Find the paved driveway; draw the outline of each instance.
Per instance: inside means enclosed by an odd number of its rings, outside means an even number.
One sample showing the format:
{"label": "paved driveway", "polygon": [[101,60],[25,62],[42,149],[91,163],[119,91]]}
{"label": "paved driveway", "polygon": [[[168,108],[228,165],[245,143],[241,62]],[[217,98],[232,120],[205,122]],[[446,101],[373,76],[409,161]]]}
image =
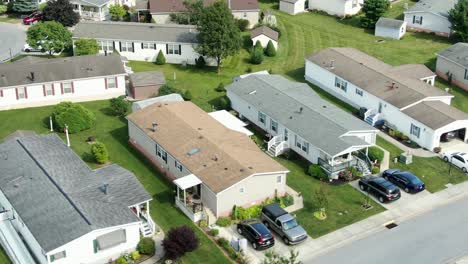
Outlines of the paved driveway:
{"label": "paved driveway", "polygon": [[[407,193],[403,190],[401,190],[401,198],[398,200],[393,202],[381,204],[378,200],[378,199],[371,195],[370,194],[370,198],[388,210],[397,210],[401,208],[403,206],[407,206],[411,203],[415,203],[414,202],[431,194],[431,193],[426,190],[423,191],[415,194],[411,194]],[[351,182],[350,185],[364,194],[368,193],[361,191],[358,185],[358,180]]]}
{"label": "paved driveway", "polygon": [[13,57],[21,52],[21,48],[22,49],[25,43],[26,39],[25,27],[16,24],[4,23],[0,23],[0,63],[10,58],[10,52]]}
{"label": "paved driveway", "polygon": [[454,139],[449,142],[441,143],[440,145],[442,149],[442,152],[455,151],[468,153],[468,144],[463,142],[463,141],[458,139]]}

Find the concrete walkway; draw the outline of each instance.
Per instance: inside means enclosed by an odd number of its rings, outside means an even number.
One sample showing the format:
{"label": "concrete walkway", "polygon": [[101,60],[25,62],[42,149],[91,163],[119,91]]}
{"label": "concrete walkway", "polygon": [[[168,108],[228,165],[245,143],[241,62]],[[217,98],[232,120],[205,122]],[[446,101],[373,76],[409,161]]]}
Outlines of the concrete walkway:
{"label": "concrete walkway", "polygon": [[376,145],[377,148],[381,149],[384,153],[384,157],[380,165],[380,171],[382,172],[390,168],[389,166],[390,164],[390,153],[385,149],[381,147]]}
{"label": "concrete walkway", "polygon": [[150,258],[140,263],[143,264],[154,264],[164,257],[164,250],[162,244],[162,242],[164,238],[164,234],[160,228],[158,227],[157,226],[157,230],[161,230],[159,234],[155,234],[152,238],[155,242],[156,251],[154,255]]}
{"label": "concrete walkway", "polygon": [[415,149],[406,146],[397,140],[388,135],[383,132],[379,131],[378,135],[388,141],[402,150],[402,154],[404,152],[409,152],[415,156],[422,157],[434,157],[438,156],[437,154],[427,150],[421,149],[423,148]]}

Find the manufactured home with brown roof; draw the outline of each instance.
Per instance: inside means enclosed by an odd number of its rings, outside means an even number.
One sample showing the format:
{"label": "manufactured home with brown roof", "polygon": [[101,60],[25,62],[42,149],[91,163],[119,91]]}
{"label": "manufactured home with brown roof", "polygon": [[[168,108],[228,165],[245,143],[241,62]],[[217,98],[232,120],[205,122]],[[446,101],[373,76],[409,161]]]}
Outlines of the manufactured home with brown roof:
{"label": "manufactured home with brown roof", "polygon": [[249,137],[239,132],[229,129],[192,103],[188,102],[170,102],[153,104],[128,116],[129,136],[129,142],[142,153],[169,179],[177,186],[176,205],[195,222],[204,218],[208,208],[215,217],[225,216],[230,214],[234,205],[247,207],[261,202],[276,195],[283,195],[286,191],[286,177],[288,170],[261,151]]}

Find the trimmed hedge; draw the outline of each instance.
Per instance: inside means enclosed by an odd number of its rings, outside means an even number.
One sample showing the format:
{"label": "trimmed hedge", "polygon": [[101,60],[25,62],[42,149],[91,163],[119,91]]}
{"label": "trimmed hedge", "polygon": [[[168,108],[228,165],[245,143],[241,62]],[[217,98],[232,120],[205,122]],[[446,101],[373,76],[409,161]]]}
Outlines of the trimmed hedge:
{"label": "trimmed hedge", "polygon": [[309,175],[310,175],[315,178],[321,180],[328,180],[329,178],[327,174],[325,172],[320,166],[321,165],[316,164],[312,164],[311,166],[310,164],[308,171]]}
{"label": "trimmed hedge", "polygon": [[156,59],[155,64],[160,65],[164,65],[166,63],[166,59],[164,55],[161,50],[160,50],[158,54]]}
{"label": "trimmed hedge", "polygon": [[384,151],[377,147],[373,146],[368,149],[368,154],[369,158],[373,163],[376,159],[378,162],[382,162],[384,157]]}
{"label": "trimmed hedge", "polygon": [[152,256],[153,255],[154,255],[156,249],[154,240],[152,238],[148,237],[143,237],[145,238],[141,238],[137,246],[137,249],[139,253]]}
{"label": "trimmed hedge", "polygon": [[91,152],[93,156],[97,163],[102,164],[106,163],[107,162],[109,158],[108,151],[105,145],[106,144],[104,144],[100,142],[97,142],[91,146]]}
{"label": "trimmed hedge", "polygon": [[90,128],[95,125],[96,118],[93,112],[92,112],[81,105],[70,102],[62,102],[55,106],[52,113],[52,116],[55,127],[60,131],[64,132],[66,124],[68,127],[68,132],[71,134],[79,132]]}

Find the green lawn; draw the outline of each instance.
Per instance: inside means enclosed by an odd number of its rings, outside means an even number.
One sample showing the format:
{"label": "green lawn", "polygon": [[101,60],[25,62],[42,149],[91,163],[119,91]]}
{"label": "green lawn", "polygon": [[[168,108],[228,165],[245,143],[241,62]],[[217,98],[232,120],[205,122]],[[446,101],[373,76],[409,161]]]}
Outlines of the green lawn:
{"label": "green lawn", "polygon": [[429,158],[413,157],[413,164],[405,165],[401,163],[394,163],[393,159],[399,156],[403,151],[394,145],[379,136],[377,139],[377,144],[390,152],[390,168],[397,168],[401,170],[406,170],[410,171],[421,178],[425,182],[427,190],[431,192],[436,192],[446,188],[446,184],[450,183],[455,184],[468,180],[468,175],[463,173],[456,168],[452,168],[450,176],[449,173],[449,165],[438,157]]}
{"label": "green lawn", "polygon": [[417,1],[409,0],[403,0],[391,5],[389,9],[384,16],[390,18],[392,18],[402,20],[404,19],[404,15],[403,12],[407,10],[404,9],[405,4],[408,4],[408,8],[409,7],[413,6],[416,2]]}
{"label": "green lawn", "polygon": [[7,255],[6,254],[1,246],[0,247],[0,264],[10,264],[11,262]]}
{"label": "green lawn", "polygon": [[[304,208],[299,211],[295,212],[299,222],[306,230],[311,237],[316,238],[376,214],[384,211],[384,208],[371,200],[373,208],[367,211],[363,210],[361,206],[365,201],[365,196],[348,184],[333,186],[322,182],[306,174],[307,163],[303,161],[293,160],[288,160],[281,158],[277,158],[278,161],[290,170],[287,179],[287,184],[295,190],[302,193],[304,200]],[[317,219],[312,215],[317,209],[314,198],[314,191],[321,187],[322,184],[326,191],[328,200],[327,219],[323,221]]]}
{"label": "green lawn", "polygon": [[[90,162],[90,146],[84,141],[90,136],[94,136],[100,141],[106,144],[110,154],[111,161],[120,165],[134,173],[154,199],[150,204],[150,211],[153,218],[157,224],[167,231],[169,228],[181,225],[193,225],[186,216],[181,213],[181,211],[174,207],[174,196],[173,187],[162,178],[139,153],[130,148],[127,142],[128,138],[127,126],[124,119],[109,115],[108,101],[94,101],[96,102],[83,103],[83,105],[94,112],[97,118],[97,123],[96,127],[86,131],[71,135],[70,138],[73,150],[79,154],[85,161]],[[0,111],[0,139],[19,129],[26,130],[33,130],[39,133],[46,133],[49,131],[43,121],[47,119],[51,112],[52,107],[41,107],[6,111]],[[198,236],[201,242],[200,248],[184,257],[184,263],[229,263],[229,261],[202,232],[195,228]],[[88,163],[90,166],[95,167],[95,163]]]}

